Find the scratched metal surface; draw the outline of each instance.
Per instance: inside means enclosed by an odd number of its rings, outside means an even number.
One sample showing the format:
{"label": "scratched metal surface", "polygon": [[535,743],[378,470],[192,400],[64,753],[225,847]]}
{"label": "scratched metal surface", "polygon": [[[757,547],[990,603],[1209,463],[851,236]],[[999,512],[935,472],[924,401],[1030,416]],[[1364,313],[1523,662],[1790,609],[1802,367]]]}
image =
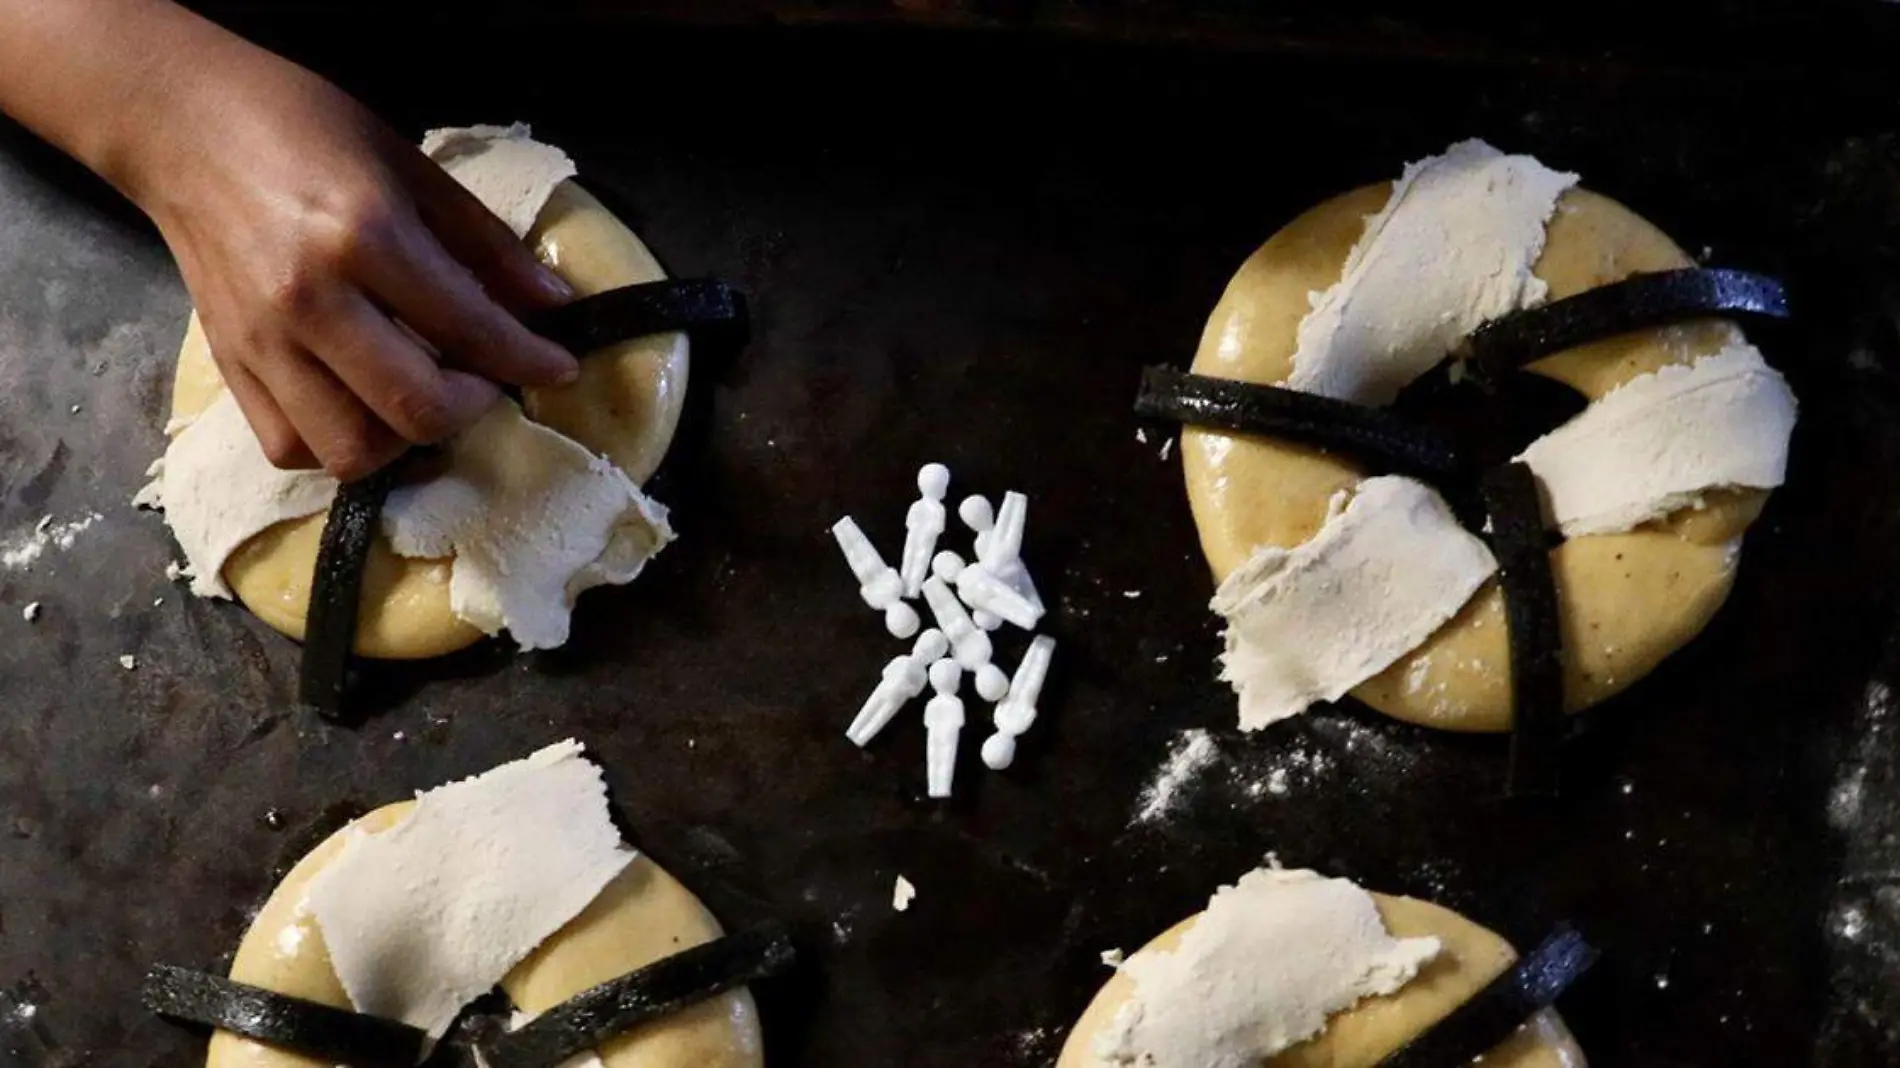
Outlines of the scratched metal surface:
{"label": "scratched metal surface", "polygon": [[[189,1064],[200,1042],[140,1013],[133,992],[146,962],[210,964],[229,951],[297,840],[338,801],[377,804],[575,734],[596,750],[641,840],[733,923],[776,913],[803,925],[810,967],[764,990],[773,1064],[852,1067],[1047,1064],[1101,977],[1099,950],[1137,945],[1268,853],[1451,905],[1524,943],[1561,918],[1583,926],[1607,956],[1566,1010],[1598,1064],[1889,1064],[1900,1051],[1899,795],[1882,667],[1900,536],[1900,377],[1890,253],[1900,215],[1900,141],[1852,77],[1814,83],[1769,67],[1733,83],[1625,64],[1563,66],[1141,47],[998,35],[739,30],[556,32],[530,26],[462,42],[511,74],[409,55],[420,28],[366,39],[347,26],[278,19],[268,34],[408,126],[524,118],[565,147],[677,273],[730,276],[756,296],[756,340],[743,355],[695,367],[693,413],[653,490],[673,507],[684,537],[633,587],[587,596],[569,650],[529,659],[489,650],[383,676],[388,711],[361,730],[330,729],[291,708],[296,650],[232,605],[192,600],[163,577],[172,552],[163,523],[127,504],[155,452],[186,299],[160,245],[89,185],[9,131],[0,143],[0,855],[0,1066]],[[1243,737],[1210,666],[1216,641],[1179,473],[1127,414],[1139,365],[1187,356],[1227,275],[1259,240],[1311,202],[1473,133],[1575,170],[1721,262],[1787,273],[1807,300],[1803,325],[1772,340],[1804,403],[1792,479],[1748,542],[1739,590],[1709,633],[1606,714],[1572,755],[1572,796],[1554,809],[1524,812],[1496,800],[1504,744],[1406,729],[1347,706]],[[1025,489],[1033,500],[1028,556],[1054,607],[1058,673],[1016,770],[993,776],[967,758],[956,802],[921,800],[922,727],[914,713],[863,754],[839,734],[894,645],[860,604],[823,528],[849,512],[893,552],[917,464],[948,462],[960,492]],[[1208,729],[1215,759],[1158,794],[1150,788],[1191,729]],[[28,561],[42,515],[59,531],[99,515]],[[921,891],[907,914],[888,907],[899,872]]]}

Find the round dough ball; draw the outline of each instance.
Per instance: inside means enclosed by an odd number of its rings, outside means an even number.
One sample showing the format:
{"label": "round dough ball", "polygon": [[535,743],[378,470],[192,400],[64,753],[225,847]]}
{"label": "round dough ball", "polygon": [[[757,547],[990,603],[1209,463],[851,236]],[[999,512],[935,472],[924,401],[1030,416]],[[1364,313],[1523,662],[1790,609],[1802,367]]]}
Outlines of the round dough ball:
{"label": "round dough ball", "polygon": [[[689,342],[682,332],[635,338],[586,354],[579,379],[567,386],[523,391],[525,414],[615,461],[638,484],[649,478],[665,454],[680,420],[688,378]],[[449,608],[449,560],[401,558],[378,536],[370,551],[359,612],[356,652],[364,657],[415,659],[445,655],[481,639],[482,631],[456,617]],[[527,238],[539,257],[584,295],[667,277],[655,258],[637,236],[583,188],[568,180],[557,187]],[[244,544],[225,562],[224,577],[241,601],[269,625],[295,640],[303,637],[315,561],[325,516],[321,514],[274,525]],[[197,315],[192,315],[181,349],[172,400],[172,427],[201,413],[224,387]]]}
{"label": "round dough ball", "polygon": [[[1457,1008],[1512,965],[1518,955],[1506,940],[1454,912],[1428,902],[1373,893],[1374,900],[1391,935],[1398,938],[1434,936],[1442,940],[1441,954],[1394,995],[1369,999],[1331,1017],[1322,1033],[1263,1062],[1262,1068],[1370,1068]],[[1555,1010],[1545,1010],[1484,1057],[1485,1068],[1581,1068],[1587,1061]],[[1097,1035],[1112,1022],[1119,1009],[1134,993],[1135,983],[1118,971],[1083,1012],[1064,1046],[1055,1068],[1098,1068],[1093,1048]],[[1156,937],[1142,951],[1171,950],[1196,921],[1193,916]]]}
{"label": "round dough ball", "polygon": [[[1760,512],[1765,491],[1708,493],[1704,508],[1685,510],[1627,533],[1573,537],[1551,555],[1563,626],[1566,706],[1573,711],[1589,707],[1629,687],[1701,631],[1724,601],[1732,585],[1739,537]],[[1192,369],[1197,373],[1264,384],[1281,384],[1291,373],[1298,324],[1310,307],[1309,294],[1335,285],[1368,217],[1384,205],[1391,187],[1380,183],[1333,198],[1293,220],[1252,255],[1233,277],[1205,328]],[[1287,442],[1190,427],[1183,430],[1181,452],[1190,502],[1214,578],[1222,581],[1260,546],[1291,548],[1318,533],[1334,492],[1354,486],[1368,472],[1318,450]],[[1511,717],[1508,641],[1501,592],[1492,580],[1424,644],[1351,692],[1364,703],[1397,719],[1454,731],[1508,731]],[[1614,200],[1573,188],[1559,200],[1536,271],[1554,301],[1640,273],[1693,266],[1693,261],[1662,232]],[[1548,356],[1529,368],[1596,398],[1638,375],[1715,353],[1740,331],[1726,320],[1704,320],[1620,335]]]}
{"label": "round dough ball", "polygon": [[[693,894],[642,854],[611,882],[590,905],[513,970],[500,984],[517,1009],[538,1015],[595,985],[723,935],[718,923]],[[307,901],[309,882],[338,855],[354,829],[372,833],[392,827],[414,808],[413,800],[388,805],[364,816],[325,840],[292,869],[257,915],[240,944],[229,975],[233,980],[340,1008],[352,1007],[334,972],[318,925]],[[597,1049],[606,1068],[763,1068],[762,1036],[756,1007],[749,992],[741,987],[636,1028]],[[302,1056],[238,1035],[218,1030],[211,1038],[206,1068],[328,1068],[326,1062]]]}

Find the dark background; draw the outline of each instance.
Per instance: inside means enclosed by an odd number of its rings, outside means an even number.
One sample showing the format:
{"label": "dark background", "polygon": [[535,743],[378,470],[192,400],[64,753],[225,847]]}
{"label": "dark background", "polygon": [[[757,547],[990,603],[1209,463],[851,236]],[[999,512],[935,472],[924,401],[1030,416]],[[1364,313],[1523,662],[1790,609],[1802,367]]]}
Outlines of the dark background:
{"label": "dark background", "polygon": [[[744,354],[695,363],[691,416],[654,487],[684,534],[634,586],[587,596],[569,649],[529,658],[491,649],[377,676],[391,710],[360,730],[331,729],[293,707],[296,649],[233,605],[193,600],[162,577],[174,550],[161,520],[126,504],[156,453],[187,301],[160,244],[94,184],[14,130],[0,127],[0,547],[40,519],[103,515],[70,549],[0,573],[0,1066],[192,1064],[201,1043],[141,1014],[132,993],[147,962],[214,964],[335,803],[379,804],[575,734],[599,755],[641,842],[732,923],[783,915],[803,925],[809,968],[761,991],[775,1065],[1046,1065],[1103,975],[1098,952],[1137,946],[1267,854],[1447,904],[1527,945],[1558,919],[1580,924],[1606,955],[1564,1010],[1599,1065],[1893,1064],[1900,1050],[1900,800],[1883,666],[1896,569],[1900,290],[1892,271],[1900,170],[1889,76],[1900,12],[1883,5],[1609,7],[1501,21],[1458,7],[1423,20],[1357,4],[1318,15],[1232,4],[750,4],[459,6],[462,17],[364,4],[223,5],[219,14],[343,83],[405,128],[523,119],[561,146],[677,274],[724,274],[756,297],[755,341]],[[1791,478],[1749,539],[1738,590],[1711,631],[1603,714],[1572,754],[1571,795],[1542,810],[1499,800],[1504,741],[1430,734],[1345,706],[1242,737],[1214,668],[1210,592],[1175,466],[1128,414],[1139,365],[1187,358],[1227,276],[1257,243],[1308,204],[1473,134],[1576,171],[1717,262],[1784,273],[1802,300],[1799,327],[1761,339],[1803,400]],[[860,603],[824,527],[849,512],[894,556],[916,466],[947,462],[958,494],[1023,489],[1032,500],[1027,556],[1052,606],[1058,670],[1015,770],[995,776],[974,760],[987,716],[973,707],[956,801],[922,800],[922,727],[914,710],[862,754],[840,734],[895,646]],[[1210,729],[1219,754],[1152,819],[1142,794],[1188,729]],[[888,908],[898,872],[921,891],[907,914]]]}

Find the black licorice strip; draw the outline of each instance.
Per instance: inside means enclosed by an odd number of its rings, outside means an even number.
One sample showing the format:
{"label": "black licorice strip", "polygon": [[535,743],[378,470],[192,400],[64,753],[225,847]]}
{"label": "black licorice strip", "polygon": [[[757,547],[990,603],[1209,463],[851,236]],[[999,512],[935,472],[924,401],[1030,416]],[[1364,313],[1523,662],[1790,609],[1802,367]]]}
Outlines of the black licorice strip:
{"label": "black licorice strip", "polygon": [[1171,367],[1155,366],[1144,369],[1135,408],[1140,416],[1229,431],[1282,438],[1345,454],[1397,472],[1416,475],[1435,482],[1458,476],[1466,470],[1461,454],[1447,438],[1378,409],[1293,390],[1183,372]]}
{"label": "black licorice strip", "polygon": [[1402,1048],[1377,1063],[1377,1068],[1462,1068],[1503,1043],[1538,1012],[1547,1008],[1595,962],[1599,954],[1573,929],[1561,925],[1538,946],[1480,992]]}
{"label": "black licorice strip", "polygon": [[554,1068],[570,1057],[586,1051],[646,1021],[681,1010],[704,999],[784,971],[790,966],[796,953],[787,930],[781,924],[766,924],[690,949],[590,989],[544,1013],[520,1029],[476,1046],[477,1061],[487,1068]]}
{"label": "black licorice strip", "polygon": [[630,338],[682,330],[742,329],[748,316],[743,296],[718,279],[687,279],[638,284],[612,289],[525,316],[524,326],[578,355]]}
{"label": "black licorice strip", "polygon": [[1481,480],[1480,494],[1490,521],[1489,542],[1497,563],[1507,622],[1513,710],[1507,791],[1513,797],[1554,797],[1558,792],[1561,768],[1560,751],[1564,733],[1563,646],[1555,584],[1549,561],[1550,541],[1544,523],[1538,483],[1530,468],[1519,461],[1488,470]]}
{"label": "black licorice strip", "polygon": [[363,479],[340,486],[333,501],[322,532],[308,606],[300,671],[300,699],[327,718],[341,718],[344,712],[357,627],[361,588],[370,550],[386,498],[394,484],[396,464],[391,464]]}
{"label": "black licorice strip", "polygon": [[[344,719],[363,574],[382,508],[394,479],[393,464],[367,478],[339,488],[323,532],[313,578],[300,673],[300,698],[327,718]],[[529,329],[579,355],[630,338],[679,330],[728,330],[743,334],[748,318],[744,296],[718,279],[689,279],[637,284],[609,290],[529,315],[523,322]]]}
{"label": "black licorice strip", "polygon": [[1615,335],[1711,315],[1743,314],[1772,319],[1787,319],[1790,313],[1786,290],[1777,279],[1740,270],[1692,268],[1637,275],[1556,301],[1504,315],[1479,327],[1468,339],[1469,366],[1482,385],[1552,353]]}
{"label": "black licorice strip", "polygon": [[310,1057],[354,1068],[411,1068],[420,1059],[427,1040],[425,1032],[398,1021],[361,1014],[259,988],[214,975],[166,965],[155,965],[147,974],[141,997],[146,1009],[161,1016],[230,1032]]}

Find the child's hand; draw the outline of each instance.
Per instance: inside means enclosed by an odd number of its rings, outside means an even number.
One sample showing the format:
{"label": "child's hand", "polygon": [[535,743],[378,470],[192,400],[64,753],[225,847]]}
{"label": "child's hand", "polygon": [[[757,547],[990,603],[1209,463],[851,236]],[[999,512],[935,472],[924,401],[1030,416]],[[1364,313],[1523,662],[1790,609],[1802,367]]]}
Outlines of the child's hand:
{"label": "child's hand", "polygon": [[341,479],[357,478],[390,461],[408,445],[437,442],[474,422],[499,396],[494,382],[541,386],[570,380],[578,371],[573,356],[522,327],[512,312],[562,301],[572,295],[500,221],[428,159],[337,88],[296,66],[258,52],[206,88],[215,98],[177,111],[192,120],[144,139],[125,186],[158,225],[179,262],[222,374],[272,462],[285,467],[320,465]]}

